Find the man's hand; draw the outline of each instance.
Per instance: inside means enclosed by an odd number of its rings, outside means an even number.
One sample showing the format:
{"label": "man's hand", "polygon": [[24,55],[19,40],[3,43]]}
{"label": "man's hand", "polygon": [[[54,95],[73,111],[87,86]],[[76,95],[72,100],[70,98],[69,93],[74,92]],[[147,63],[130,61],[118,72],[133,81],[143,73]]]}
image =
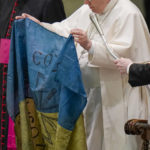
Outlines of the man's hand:
{"label": "man's hand", "polygon": [[15,19],[23,19],[28,18],[33,21],[39,24],[40,24],[40,21],[34,17],[28,14],[24,13],[20,16],[16,16]]}
{"label": "man's hand", "polygon": [[88,39],[87,34],[87,33],[80,29],[73,29],[72,28],[71,33],[73,36],[76,42],[80,44],[84,49],[89,50],[91,48],[92,44],[91,40]]}
{"label": "man's hand", "polygon": [[127,72],[127,67],[131,64],[133,63],[130,59],[126,58],[121,58],[114,61],[114,62],[116,65],[121,74],[126,74]]}

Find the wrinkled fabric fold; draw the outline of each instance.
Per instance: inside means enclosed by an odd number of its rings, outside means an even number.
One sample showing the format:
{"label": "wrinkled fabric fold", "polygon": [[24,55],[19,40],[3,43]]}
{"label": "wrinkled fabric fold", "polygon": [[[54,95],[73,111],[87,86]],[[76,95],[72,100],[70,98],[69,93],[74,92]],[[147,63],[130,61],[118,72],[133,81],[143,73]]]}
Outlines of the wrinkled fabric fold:
{"label": "wrinkled fabric fold", "polygon": [[[77,139],[72,137],[72,131],[73,131],[77,121],[81,115],[86,104],[86,95],[82,81],[81,74],[73,38],[72,36],[65,38],[47,30],[42,27],[29,19],[15,21],[12,32],[10,51],[8,70],[7,83],[7,106],[9,114],[15,121],[19,120],[21,126],[17,125],[16,131],[17,135],[17,144],[20,149],[25,149],[24,144],[27,149],[36,149],[34,143],[30,138],[32,134],[30,118],[26,104],[28,98],[32,98],[34,105],[35,103],[35,108],[31,106],[31,108],[35,109],[35,113],[38,117],[34,120],[40,120],[38,124],[40,126],[38,131],[42,133],[41,142],[44,137],[44,142],[47,148],[51,147],[56,150],[64,141],[63,139],[68,140],[67,144],[65,145],[64,150],[68,148],[70,142],[75,143],[69,139]],[[46,143],[45,139],[49,140],[44,136],[45,128],[48,129],[47,124],[43,119],[53,114],[57,114],[55,119],[55,123],[52,123],[56,129],[49,133],[53,132],[54,136],[61,135],[57,138],[53,138],[52,137],[53,141]],[[86,150],[85,134],[83,129],[83,131],[79,133],[82,140],[81,148]],[[84,128],[83,117],[82,117],[80,125]],[[48,116],[44,118],[42,114],[47,114]],[[63,138],[68,134],[68,139]],[[61,138],[61,142],[56,139]],[[64,133],[63,130],[67,130]],[[18,120],[18,115],[20,116]]]}

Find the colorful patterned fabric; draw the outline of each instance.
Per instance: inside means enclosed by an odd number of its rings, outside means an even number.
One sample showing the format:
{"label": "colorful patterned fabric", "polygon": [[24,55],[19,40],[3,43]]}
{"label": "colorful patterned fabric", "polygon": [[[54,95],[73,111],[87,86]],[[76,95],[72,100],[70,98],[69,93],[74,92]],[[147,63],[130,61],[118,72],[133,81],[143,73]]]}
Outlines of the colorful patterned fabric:
{"label": "colorful patterned fabric", "polygon": [[[16,129],[21,131],[16,131],[18,134],[17,141],[19,149],[36,149],[34,145],[30,140],[30,135],[32,138],[31,130],[30,119],[38,121],[37,125],[40,132],[41,132],[40,141],[41,144],[45,143],[46,149],[51,149],[60,150],[60,146],[62,150],[75,150],[74,148],[69,146],[69,142],[75,145],[81,144],[80,149],[86,149],[85,138],[84,130],[78,134],[73,134],[72,132],[75,128],[76,123],[81,115],[84,108],[86,104],[86,94],[82,82],[81,74],[73,38],[71,35],[69,38],[62,37],[56,34],[45,29],[39,25],[28,19],[24,20],[19,20],[14,23],[12,34],[10,53],[9,64],[8,68],[7,89],[7,104],[9,115],[15,120],[20,122],[20,130],[18,126]],[[36,112],[32,113],[38,116],[37,119],[30,118],[27,106],[27,98],[31,97],[35,104],[35,108]],[[80,135],[79,140],[83,141],[76,144],[76,135]],[[80,124],[83,128],[83,117]],[[48,127],[50,124],[51,128]],[[18,118],[19,113],[19,120]]]}

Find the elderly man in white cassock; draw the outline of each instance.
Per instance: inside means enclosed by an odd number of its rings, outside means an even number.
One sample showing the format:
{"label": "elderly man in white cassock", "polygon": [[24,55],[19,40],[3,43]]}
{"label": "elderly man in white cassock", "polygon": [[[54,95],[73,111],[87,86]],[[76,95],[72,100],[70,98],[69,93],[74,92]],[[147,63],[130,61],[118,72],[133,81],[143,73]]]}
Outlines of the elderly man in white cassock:
{"label": "elderly man in white cassock", "polygon": [[[132,88],[128,83],[127,75],[121,75],[116,68],[113,62],[114,58],[108,51],[108,47],[111,48],[111,53],[118,57],[126,57],[131,59],[135,62],[141,62],[150,60],[150,36],[146,24],[140,11],[131,1],[127,0],[85,0],[85,4],[82,6],[67,19],[59,23],[50,24],[41,22],[26,13],[21,16],[16,17],[16,19],[25,18],[27,17],[40,24],[44,27],[60,35],[67,37],[71,33],[75,39],[77,52],[82,73],[85,88],[88,98],[88,102],[84,111],[88,150],[140,150],[141,146],[141,141],[140,137],[124,135],[124,125],[126,121],[133,118],[142,119],[148,119],[148,108],[147,104],[148,100],[148,90],[144,87],[140,87]],[[103,39],[92,22],[89,17],[91,13],[95,15],[99,25],[103,31],[105,40]]]}

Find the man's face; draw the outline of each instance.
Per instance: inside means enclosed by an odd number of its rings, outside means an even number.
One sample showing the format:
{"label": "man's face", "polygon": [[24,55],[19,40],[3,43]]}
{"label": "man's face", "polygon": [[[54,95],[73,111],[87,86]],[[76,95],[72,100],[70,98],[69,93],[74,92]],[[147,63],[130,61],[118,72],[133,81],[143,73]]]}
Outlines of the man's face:
{"label": "man's face", "polygon": [[90,8],[93,12],[98,13],[102,13],[105,8],[107,4],[110,0],[84,0],[84,3],[89,5]]}

